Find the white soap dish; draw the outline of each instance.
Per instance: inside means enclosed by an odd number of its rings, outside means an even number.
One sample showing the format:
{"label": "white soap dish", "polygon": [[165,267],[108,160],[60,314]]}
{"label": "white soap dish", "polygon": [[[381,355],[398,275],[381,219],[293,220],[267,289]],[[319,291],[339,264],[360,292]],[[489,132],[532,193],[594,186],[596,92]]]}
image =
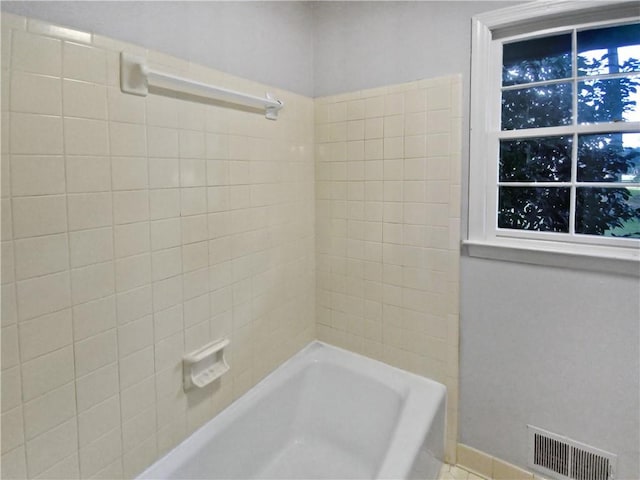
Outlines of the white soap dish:
{"label": "white soap dish", "polygon": [[195,388],[202,388],[210,384],[219,378],[229,370],[229,366],[226,361],[224,354],[224,348],[228,346],[230,342],[228,339],[222,339],[210,343],[198,349],[183,357],[183,387],[185,391]]}

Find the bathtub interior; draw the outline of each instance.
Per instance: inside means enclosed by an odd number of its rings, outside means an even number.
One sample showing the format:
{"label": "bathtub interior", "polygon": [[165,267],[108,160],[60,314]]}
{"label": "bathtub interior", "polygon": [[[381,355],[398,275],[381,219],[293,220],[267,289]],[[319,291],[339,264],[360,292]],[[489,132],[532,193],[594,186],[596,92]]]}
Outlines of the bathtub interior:
{"label": "bathtub interior", "polygon": [[[406,373],[382,364],[318,342],[313,342],[140,476],[139,478],[198,479],[302,479],[342,479],[405,478],[415,476],[409,472],[418,464],[421,476],[432,470],[438,472],[443,451],[444,397],[426,400],[420,395],[416,396],[406,382]],[[431,414],[419,414],[419,418],[403,418],[419,410],[430,410],[429,402],[441,405]],[[427,434],[430,428],[436,432],[436,436]],[[401,454],[389,455],[394,448]],[[436,447],[427,449],[430,441]],[[433,417],[438,425],[432,428]]]}

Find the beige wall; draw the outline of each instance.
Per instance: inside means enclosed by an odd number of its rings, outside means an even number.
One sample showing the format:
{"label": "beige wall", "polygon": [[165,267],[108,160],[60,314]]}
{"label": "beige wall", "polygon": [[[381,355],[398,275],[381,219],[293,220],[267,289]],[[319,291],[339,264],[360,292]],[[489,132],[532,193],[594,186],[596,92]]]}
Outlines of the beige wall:
{"label": "beige wall", "polygon": [[454,461],[457,426],[458,384],[458,327],[460,188],[461,80],[458,75],[316,99],[316,182],[317,326],[320,339],[445,383],[448,389],[447,460]]}
{"label": "beige wall", "polygon": [[[313,100],[271,88],[97,36],[54,28],[46,24],[3,13],[2,26],[2,478],[132,477],[194,430],[314,337],[314,203]],[[287,103],[277,122],[266,121],[263,115],[153,95],[145,98],[122,94],[118,87],[118,51],[124,49],[146,55],[158,68],[259,95],[270,90]],[[183,394],[180,357],[185,353],[221,336],[231,337],[230,373],[215,387]]]}

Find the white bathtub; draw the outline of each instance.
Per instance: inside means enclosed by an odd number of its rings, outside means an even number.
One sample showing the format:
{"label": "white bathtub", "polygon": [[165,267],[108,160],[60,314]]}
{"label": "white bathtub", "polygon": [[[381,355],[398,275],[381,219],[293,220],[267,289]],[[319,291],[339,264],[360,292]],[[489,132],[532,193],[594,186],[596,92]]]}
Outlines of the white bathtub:
{"label": "white bathtub", "polygon": [[446,390],[443,385],[315,340],[252,389],[141,474],[140,479],[403,479],[410,478],[433,479],[438,477],[444,453],[445,403]]}

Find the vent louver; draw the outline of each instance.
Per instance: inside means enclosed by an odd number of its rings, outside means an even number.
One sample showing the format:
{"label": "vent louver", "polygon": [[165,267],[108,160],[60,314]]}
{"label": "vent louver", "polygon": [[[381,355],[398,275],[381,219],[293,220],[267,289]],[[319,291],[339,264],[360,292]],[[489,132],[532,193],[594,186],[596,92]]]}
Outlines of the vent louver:
{"label": "vent louver", "polygon": [[559,435],[528,425],[529,447],[529,466],[534,469],[553,478],[575,480],[614,480],[617,456]]}

